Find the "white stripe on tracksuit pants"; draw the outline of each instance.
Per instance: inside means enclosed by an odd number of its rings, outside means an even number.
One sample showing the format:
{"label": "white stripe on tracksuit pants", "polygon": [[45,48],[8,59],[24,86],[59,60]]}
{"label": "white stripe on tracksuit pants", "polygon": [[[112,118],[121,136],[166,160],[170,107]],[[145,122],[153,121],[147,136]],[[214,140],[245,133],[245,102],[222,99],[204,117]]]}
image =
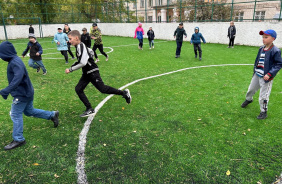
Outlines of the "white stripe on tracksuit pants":
{"label": "white stripe on tracksuit pants", "polygon": [[253,96],[260,88],[259,100],[260,108],[261,112],[263,112],[267,111],[268,101],[269,103],[269,97],[271,92],[273,80],[269,81],[270,82],[265,82],[265,80],[261,77],[260,77],[255,74],[254,74],[252,78],[251,82],[249,86],[248,91],[246,95],[246,100],[250,101],[253,100]]}

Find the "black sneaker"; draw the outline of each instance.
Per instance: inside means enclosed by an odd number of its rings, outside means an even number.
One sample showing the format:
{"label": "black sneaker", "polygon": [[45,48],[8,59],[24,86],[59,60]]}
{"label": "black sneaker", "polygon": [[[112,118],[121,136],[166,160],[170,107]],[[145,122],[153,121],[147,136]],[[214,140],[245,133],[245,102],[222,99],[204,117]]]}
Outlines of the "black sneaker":
{"label": "black sneaker", "polygon": [[79,116],[81,117],[87,117],[94,114],[95,112],[96,111],[92,108],[88,109],[84,112],[84,113]]}
{"label": "black sneaker", "polygon": [[37,68],[37,73],[41,72],[40,71],[40,67]]}
{"label": "black sneaker", "polygon": [[257,119],[265,119],[267,116],[267,112],[260,112],[259,116],[257,116]]}
{"label": "black sneaker", "polygon": [[243,108],[244,108],[249,104],[253,102],[253,100],[250,101],[246,100],[241,104],[242,109]]}
{"label": "black sneaker", "polygon": [[178,58],[178,55],[176,55],[175,58]]}
{"label": "black sneaker", "polygon": [[59,111],[55,111],[55,115],[51,118],[51,122],[52,120],[54,122],[54,126],[55,128],[58,127],[59,123]]}
{"label": "black sneaker", "polygon": [[13,140],[12,142],[4,147],[5,150],[10,150],[23,145],[27,143],[26,142],[25,140],[21,142],[18,142]]}
{"label": "black sneaker", "polygon": [[197,58],[197,55],[195,55],[195,58]]}
{"label": "black sneaker", "polygon": [[132,97],[131,97],[129,89],[125,89],[124,91],[123,98],[125,98],[127,103],[130,104],[132,100]]}
{"label": "black sneaker", "polygon": [[202,59],[203,58],[199,58],[200,62]]}

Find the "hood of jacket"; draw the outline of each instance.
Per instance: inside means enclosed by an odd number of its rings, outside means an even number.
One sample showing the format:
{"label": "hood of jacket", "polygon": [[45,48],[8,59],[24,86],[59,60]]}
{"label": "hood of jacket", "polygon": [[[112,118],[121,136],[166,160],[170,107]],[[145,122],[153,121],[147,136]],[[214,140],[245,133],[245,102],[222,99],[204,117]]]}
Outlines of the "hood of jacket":
{"label": "hood of jacket", "polygon": [[198,30],[198,34],[199,32],[199,27],[195,27],[194,30],[194,32],[197,28]]}
{"label": "hood of jacket", "polygon": [[12,43],[8,42],[9,41],[5,41],[1,43],[0,46],[0,58],[5,61],[9,62],[12,58],[17,57],[17,53]]}

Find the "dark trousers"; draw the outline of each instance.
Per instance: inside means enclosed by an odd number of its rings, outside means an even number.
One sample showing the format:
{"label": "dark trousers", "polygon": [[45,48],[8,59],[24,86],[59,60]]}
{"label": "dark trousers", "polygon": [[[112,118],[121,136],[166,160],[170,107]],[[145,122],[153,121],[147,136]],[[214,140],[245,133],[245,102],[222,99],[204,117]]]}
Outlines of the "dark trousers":
{"label": "dark trousers", "polygon": [[143,39],[138,39],[139,41],[139,47],[142,48],[143,46]]}
{"label": "dark trousers", "polygon": [[97,47],[99,49],[100,53],[106,57],[109,57],[107,55],[103,50],[103,44],[97,45],[94,44],[93,49],[96,60],[98,57],[96,53]]}
{"label": "dark trousers", "polygon": [[106,94],[110,94],[123,95],[124,93],[124,92],[115,88],[105,85],[100,76],[99,71],[98,71],[87,74],[83,74],[75,88],[75,90],[80,99],[86,107],[87,109],[92,108],[92,107],[89,101],[84,92],[84,90],[86,87],[90,82],[102,93]]}
{"label": "dark trousers", "polygon": [[182,43],[184,42],[176,42],[177,44],[176,55],[179,56],[181,52]]}
{"label": "dark trousers", "polygon": [[202,56],[202,54],[201,43],[197,44],[194,43],[193,46],[194,44],[194,52],[196,57],[197,55],[197,49],[199,53],[199,58],[203,57]]}
{"label": "dark trousers", "polygon": [[234,42],[235,38],[233,35],[233,37],[229,37],[229,47],[232,46],[234,46]]}
{"label": "dark trousers", "polygon": [[67,42],[68,49],[68,53],[72,56],[70,57],[74,58],[74,56],[70,48],[70,45],[72,44],[68,43]]}
{"label": "dark trousers", "polygon": [[68,57],[67,50],[64,50],[60,51],[61,53],[64,57],[66,62],[68,62]]}

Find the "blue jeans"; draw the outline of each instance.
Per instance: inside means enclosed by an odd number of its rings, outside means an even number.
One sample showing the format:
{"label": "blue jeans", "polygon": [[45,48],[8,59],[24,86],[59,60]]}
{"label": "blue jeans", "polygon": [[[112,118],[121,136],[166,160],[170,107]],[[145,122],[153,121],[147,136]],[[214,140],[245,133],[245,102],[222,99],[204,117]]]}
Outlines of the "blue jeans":
{"label": "blue jeans", "polygon": [[139,47],[141,47],[142,49],[143,45],[143,39],[138,39],[139,41]]}
{"label": "blue jeans", "polygon": [[42,62],[42,60],[37,61],[30,58],[28,62],[28,65],[33,68],[36,69],[38,69],[39,66],[43,71],[45,74],[46,70],[45,67]]}
{"label": "blue jeans", "polygon": [[15,98],[12,103],[10,115],[13,122],[13,132],[12,136],[14,141],[21,142],[25,140],[25,139],[23,136],[23,113],[27,116],[31,116],[44,119],[50,120],[55,114],[55,112],[53,111],[47,111],[39,109],[34,109],[33,104],[33,100],[26,102],[21,102],[16,98]]}
{"label": "blue jeans", "polygon": [[149,40],[149,45],[151,49],[151,46],[154,46],[154,40]]}
{"label": "blue jeans", "polygon": [[177,44],[176,55],[179,56],[181,52],[182,43],[184,42],[176,42]]}

